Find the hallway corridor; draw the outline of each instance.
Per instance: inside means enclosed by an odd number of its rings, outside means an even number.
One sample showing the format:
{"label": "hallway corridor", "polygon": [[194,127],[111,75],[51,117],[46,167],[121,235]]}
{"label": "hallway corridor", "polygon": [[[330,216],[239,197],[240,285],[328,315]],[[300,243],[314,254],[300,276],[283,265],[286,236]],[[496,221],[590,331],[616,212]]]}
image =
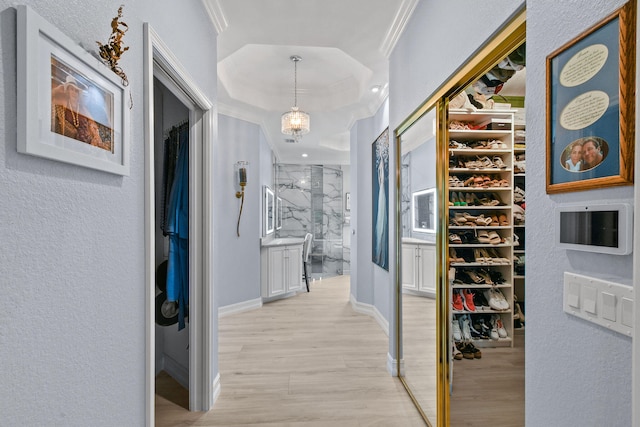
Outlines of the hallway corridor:
{"label": "hallway corridor", "polygon": [[220,367],[222,392],[213,409],[207,413],[190,413],[184,407],[188,401],[187,392],[164,373],[158,375],[156,395],[156,426],[285,426],[294,427],[355,426],[416,427],[425,425],[401,384],[386,371],[388,338],[373,318],[354,312],[349,301],[349,276],[340,276],[311,283],[311,292],[266,304],[259,309],[223,317],[219,322]]}

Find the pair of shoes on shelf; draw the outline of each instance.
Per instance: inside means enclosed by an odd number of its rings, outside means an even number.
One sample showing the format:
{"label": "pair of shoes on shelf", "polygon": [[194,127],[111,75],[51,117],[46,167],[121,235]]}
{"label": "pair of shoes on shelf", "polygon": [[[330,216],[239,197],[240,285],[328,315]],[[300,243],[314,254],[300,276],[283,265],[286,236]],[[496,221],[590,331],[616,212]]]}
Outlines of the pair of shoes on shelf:
{"label": "pair of shoes on shelf", "polygon": [[481,351],[474,346],[471,342],[460,342],[455,345],[462,354],[464,359],[481,359],[482,355]]}
{"label": "pair of shoes on shelf", "polygon": [[454,288],[452,295],[452,307],[454,311],[464,311],[464,307],[463,298],[462,294],[455,289]]}
{"label": "pair of shoes on shelf", "polygon": [[452,188],[466,187],[465,186],[464,182],[460,180],[457,176],[453,175],[451,176],[449,176],[449,186],[450,190]]}
{"label": "pair of shoes on shelf", "polygon": [[490,328],[484,323],[484,319],[478,317],[477,315],[472,326],[472,337],[475,339],[486,340],[490,339]]}
{"label": "pair of shoes on shelf", "polygon": [[462,341],[462,331],[461,331],[459,323],[457,319],[453,319],[451,324],[452,328],[452,336],[454,341],[457,342]]}
{"label": "pair of shoes on shelf", "polygon": [[478,311],[483,311],[490,308],[487,301],[482,292],[475,292],[473,298],[474,296],[474,304],[477,312]]}
{"label": "pair of shoes on shelf", "polygon": [[499,256],[496,251],[492,248],[474,248],[474,254],[475,262],[477,263],[495,265],[508,265],[509,261],[505,258]]}
{"label": "pair of shoes on shelf", "polygon": [[452,263],[463,263],[465,262],[464,258],[458,256],[455,249],[450,247],[449,250],[449,262]]}
{"label": "pair of shoes on shelf", "polygon": [[474,293],[471,291],[467,289],[462,289],[463,307],[468,311],[473,312],[477,311],[474,303]]}
{"label": "pair of shoes on shelf", "polygon": [[457,345],[453,345],[452,348],[452,355],[453,359],[458,360],[459,360],[463,359],[463,355],[461,351],[455,346]]}
{"label": "pair of shoes on shelf", "polygon": [[497,333],[499,338],[507,338],[508,336],[507,332],[505,328],[502,320],[500,316],[501,315],[493,315],[491,319],[492,329],[492,330],[495,329]]}
{"label": "pair of shoes on shelf", "polygon": [[463,316],[459,316],[458,321],[460,325],[462,336],[462,340],[465,341],[469,341],[472,339],[471,330],[471,323],[470,316],[468,315],[461,315]]}
{"label": "pair of shoes on shelf", "polygon": [[492,288],[484,291],[484,295],[488,303],[490,308],[497,311],[502,311],[509,310],[510,307],[508,302],[500,290],[496,288]]}
{"label": "pair of shoes on shelf", "polygon": [[469,148],[466,144],[458,142],[454,140],[450,140],[449,143],[449,148],[454,149],[469,149]]}
{"label": "pair of shoes on shelf", "polygon": [[525,316],[522,311],[520,305],[517,301],[517,297],[518,296],[514,295],[514,314],[513,318],[519,320],[521,324],[525,324]]}
{"label": "pair of shoes on shelf", "polygon": [[496,245],[502,243],[502,239],[500,235],[495,231],[480,230],[477,235],[478,240],[480,243]]}
{"label": "pair of shoes on shelf", "polygon": [[450,197],[450,201],[449,205],[456,206],[467,206],[467,204],[466,197],[462,194],[464,193],[451,192]]}
{"label": "pair of shoes on shelf", "polygon": [[[454,289],[452,295],[452,307],[454,311],[462,311],[466,310],[471,312],[475,312],[476,310],[473,300],[474,296],[472,292],[467,289]],[[464,325],[461,325],[463,332],[464,330]]]}
{"label": "pair of shoes on shelf", "polygon": [[489,270],[488,273],[490,277],[492,282],[497,285],[505,283],[505,280],[501,272],[496,270]]}

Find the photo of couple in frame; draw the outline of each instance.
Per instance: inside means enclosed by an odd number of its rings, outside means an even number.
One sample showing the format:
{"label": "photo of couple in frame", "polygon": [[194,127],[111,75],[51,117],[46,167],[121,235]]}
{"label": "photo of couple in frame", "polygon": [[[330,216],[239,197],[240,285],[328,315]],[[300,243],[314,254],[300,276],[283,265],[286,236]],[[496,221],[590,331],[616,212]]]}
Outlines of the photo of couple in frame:
{"label": "photo of couple in frame", "polygon": [[596,25],[570,41],[547,57],[547,139],[547,154],[546,189],[549,194],[633,184],[633,169],[635,126],[635,62],[630,56],[635,56],[636,4],[630,1]]}

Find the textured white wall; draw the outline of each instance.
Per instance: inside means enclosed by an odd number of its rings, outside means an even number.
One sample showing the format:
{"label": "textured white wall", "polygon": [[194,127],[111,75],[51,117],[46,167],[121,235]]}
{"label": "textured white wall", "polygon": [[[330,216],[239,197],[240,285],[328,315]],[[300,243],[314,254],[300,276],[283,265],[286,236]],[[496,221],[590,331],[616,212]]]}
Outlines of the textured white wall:
{"label": "textured white wall", "polygon": [[[0,155],[0,282],[6,307],[0,311],[0,404],[1,424],[9,426],[26,425],[103,426],[144,424],[145,389],[144,187],[142,24],[147,20],[167,43],[209,99],[216,100],[216,62],[215,33],[200,2],[191,2],[175,14],[175,2],[145,0],[124,5],[124,20],[130,28],[123,40],[130,48],[120,63],[129,76],[134,105],[131,115],[131,176],[123,177],[16,153],[16,14],[13,1],[0,0],[0,140],[3,146]],[[110,33],[110,22],[122,2],[108,1],[71,0],[65,3],[26,1],[34,10],[87,50],[95,50],[95,40],[106,41]],[[207,49],[191,48],[192,40],[209,40]]]}
{"label": "textured white wall", "polygon": [[558,203],[577,202],[601,202],[613,199],[633,199],[633,187],[614,188],[549,196],[545,191],[545,66],[546,56],[614,10],[622,1],[583,1],[557,2],[549,0],[538,0],[527,3],[527,91],[526,95],[527,115],[527,198],[526,367],[526,425],[538,425],[631,426],[631,341],[620,335],[566,314],[562,310],[563,271],[569,271],[584,274],[602,274],[632,278],[632,256],[611,256],[559,250],[552,246],[554,229],[551,214]]}
{"label": "textured white wall", "polygon": [[[545,59],[548,54],[614,10],[622,1],[574,1],[530,0],[527,4],[527,141],[527,273],[526,296],[527,320],[526,343],[526,424],[533,426],[625,426],[631,424],[631,343],[629,339],[565,314],[562,310],[562,275],[565,270],[588,274],[608,274],[630,279],[632,275],[631,256],[610,256],[557,250],[553,246],[552,212],[557,203],[598,201],[616,199],[632,200],[634,190],[630,187],[548,196],[545,191]],[[489,8],[485,3],[466,0],[444,2],[421,2],[391,57],[390,66],[390,122],[393,129],[441,84],[491,34],[520,6],[522,2],[494,1]],[[445,36],[447,43],[436,42]]]}

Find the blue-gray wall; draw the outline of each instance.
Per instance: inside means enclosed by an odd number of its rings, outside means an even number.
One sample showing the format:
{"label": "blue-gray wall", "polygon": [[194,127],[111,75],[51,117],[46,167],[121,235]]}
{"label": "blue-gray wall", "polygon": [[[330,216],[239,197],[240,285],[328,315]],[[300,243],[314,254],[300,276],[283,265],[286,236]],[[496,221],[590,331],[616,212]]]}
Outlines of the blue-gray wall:
{"label": "blue-gray wall", "polygon": [[552,195],[547,195],[545,191],[545,122],[545,62],[546,56],[616,9],[623,1],[556,2],[548,0],[538,0],[527,3],[527,91],[526,95],[527,151],[527,220],[526,345],[526,425],[543,425],[626,426],[631,424],[631,339],[566,314],[562,310],[563,271],[568,271],[588,275],[608,275],[632,279],[632,256],[614,256],[562,250],[553,247],[554,231],[552,213],[558,204],[573,202],[603,202],[614,199],[622,199],[633,203],[633,187],[625,187]]}
{"label": "blue-gray wall", "polygon": [[[220,142],[214,175],[217,190],[214,195],[214,206],[218,207],[215,222],[216,244],[219,250],[215,259],[215,296],[219,308],[260,298],[260,239],[262,231],[262,189],[264,184],[273,187],[272,180],[271,151],[259,126],[249,122],[227,116],[220,115],[218,132]],[[241,161],[248,161],[244,205],[240,223],[240,237],[236,235],[240,201],[235,195],[238,190],[235,163]]]}
{"label": "blue-gray wall", "polygon": [[[389,273],[372,262],[372,144],[387,126],[388,122],[388,104],[386,100],[373,117],[357,121],[351,130],[351,188],[352,192],[351,229],[351,294],[360,303],[371,305],[377,310],[382,317],[388,321],[391,316],[390,295],[392,288],[390,280],[392,264]],[[393,242],[394,236],[390,221],[389,242]],[[390,171],[389,184],[390,191],[394,181]],[[390,170],[394,160],[390,152]],[[394,212],[389,208],[386,212]],[[389,201],[393,200],[390,194]]]}
{"label": "blue-gray wall", "polygon": [[[61,425],[70,426],[140,426],[145,424],[145,297],[145,223],[144,200],[145,185],[143,69],[143,22],[149,22],[208,99],[215,103],[217,86],[216,68],[217,54],[215,31],[201,2],[193,2],[176,13],[176,3],[168,0],[142,0],[125,4],[123,20],[130,26],[123,40],[129,49],[119,62],[129,77],[133,106],[130,119],[130,176],[125,177],[16,153],[16,41],[16,1],[0,0],[0,192],[0,285],[6,305],[0,312],[0,404],[1,424],[9,426]],[[89,50],[96,50],[96,40],[107,41],[111,31],[110,23],[122,1],[71,0],[67,2],[24,1],[40,15],[77,43]],[[194,40],[206,42],[207,48],[194,44]]]}

